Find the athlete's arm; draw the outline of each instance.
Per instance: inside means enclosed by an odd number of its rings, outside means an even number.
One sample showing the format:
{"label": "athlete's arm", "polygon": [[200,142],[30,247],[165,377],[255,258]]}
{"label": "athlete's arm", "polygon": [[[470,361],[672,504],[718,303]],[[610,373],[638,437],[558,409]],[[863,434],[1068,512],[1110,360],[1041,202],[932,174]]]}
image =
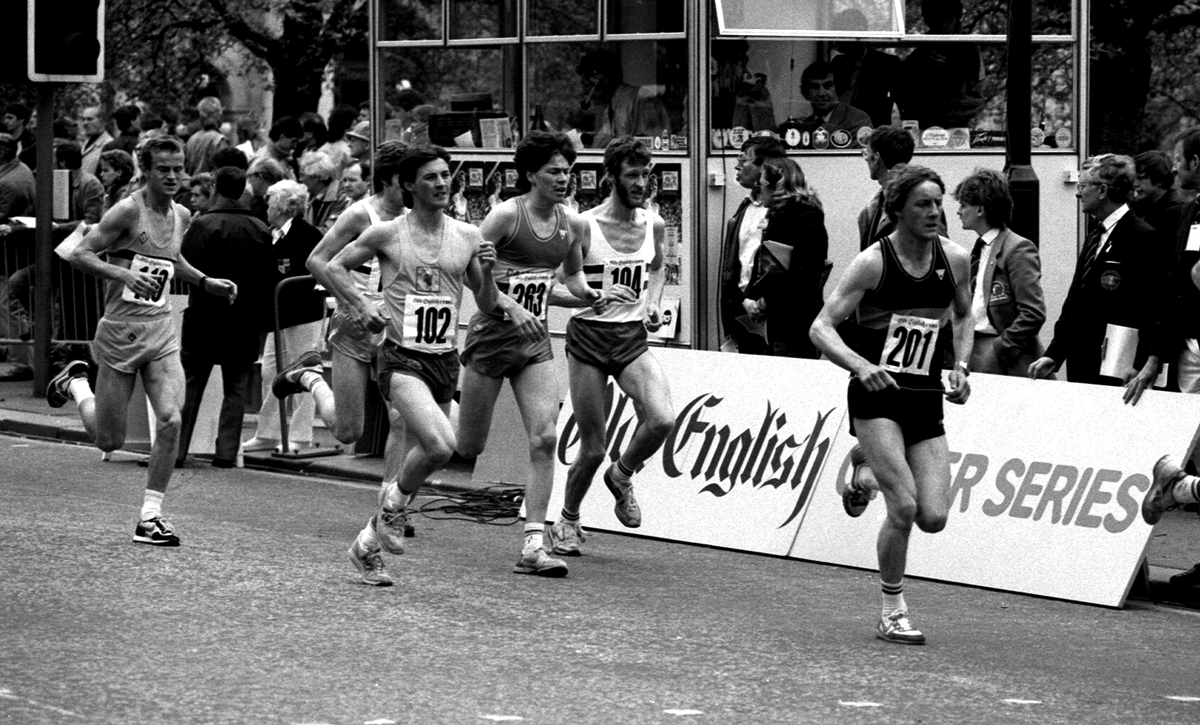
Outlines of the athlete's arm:
{"label": "athlete's arm", "polygon": [[496,307],[499,299],[506,296],[499,293],[492,272],[496,259],[495,247],[493,243],[484,240],[472,229],[468,233],[477,242],[477,251],[470,261],[466,271],[465,284],[473,292],[477,307],[484,312],[490,312]]}
{"label": "athlete's arm", "polygon": [[836,327],[850,316],[858,306],[867,290],[873,289],[878,285],[882,272],[883,260],[877,243],[854,258],[810,328],[810,338],[819,350],[836,364],[852,372],[870,392],[899,387],[889,373],[877,364],[867,360],[849,347],[837,332]]}
{"label": "athlete's arm", "polygon": [[665,277],[663,267],[663,251],[665,235],[665,223],[661,217],[655,215],[653,223],[654,245],[654,256],[649,265],[648,295],[646,308],[645,325],[649,331],[654,332],[661,328],[662,324],[661,307],[661,299],[665,282]]}
{"label": "athlete's arm", "polygon": [[955,352],[955,364],[949,375],[950,390],[945,393],[947,401],[959,404],[966,403],[970,393],[970,386],[967,379],[969,362],[971,358],[975,321],[972,309],[972,294],[970,288],[970,264],[969,257],[965,250],[952,242],[947,242],[942,245],[956,280],[955,293],[951,310]]}
{"label": "athlete's arm", "polygon": [[371,226],[356,239],[336,253],[330,261],[325,264],[324,272],[328,283],[327,287],[341,300],[345,300],[359,314],[361,322],[370,332],[377,333],[386,328],[388,318],[361,294],[351,275],[352,270],[368,262],[373,255],[380,254],[389,258],[386,245],[391,237],[391,225]]}
{"label": "athlete's arm", "polygon": [[575,214],[569,214],[569,222],[572,234],[571,241],[567,254],[558,270],[563,290],[557,285],[552,289],[551,304],[572,308],[579,308],[591,306],[600,298],[601,292],[590,287],[587,283],[583,270],[583,261],[590,246],[590,225],[587,221]]}
{"label": "athlete's arm", "polygon": [[235,301],[237,294],[237,285],[232,280],[209,277],[194,267],[180,254],[178,260],[174,262],[175,276],[182,281],[200,286],[203,291],[216,296],[223,297],[231,304]]}
{"label": "athlete's arm", "polygon": [[134,293],[147,298],[153,298],[159,291],[159,279],[148,273],[135,271],[127,267],[105,261],[99,256],[125,239],[137,226],[139,214],[135,201],[131,198],[126,198],[115,205],[104,215],[99,223],[91,227],[71,255],[70,262],[76,269],[98,277],[123,283]]}
{"label": "athlete's arm", "polygon": [[[518,216],[516,203],[510,200],[493,207],[479,227],[480,237],[492,245],[492,254],[494,260],[496,247],[502,247],[516,233]],[[516,327],[519,335],[526,340],[540,340],[547,336],[548,332],[540,317],[527,310],[512,297],[506,294],[498,297],[494,309],[505,313],[505,317]]]}
{"label": "athlete's arm", "polygon": [[[333,288],[326,274],[326,267],[333,257],[367,229],[370,217],[364,208],[356,208],[350,213],[343,213],[339,215],[332,226],[311,253],[306,261],[306,267],[321,285],[327,288]],[[349,304],[349,300],[339,299],[340,302]]]}

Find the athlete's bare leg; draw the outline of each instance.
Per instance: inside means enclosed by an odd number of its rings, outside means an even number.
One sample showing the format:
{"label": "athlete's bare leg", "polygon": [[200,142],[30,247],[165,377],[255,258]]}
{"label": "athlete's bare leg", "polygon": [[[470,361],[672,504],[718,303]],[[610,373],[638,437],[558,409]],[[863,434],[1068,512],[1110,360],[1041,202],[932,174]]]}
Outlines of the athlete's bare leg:
{"label": "athlete's bare leg", "polygon": [[136,375],[118,371],[101,362],[98,366],[95,395],[79,403],[79,411],[85,428],[92,437],[96,445],[101,451],[110,452],[120,448],[125,444],[128,407],[135,388]]}
{"label": "athlete's bare leg", "polygon": [[599,369],[568,355],[569,389],[575,421],[579,436],[579,450],[575,460],[568,469],[563,508],[568,511],[578,512],[598,469],[604,460],[606,449],[605,425],[607,414],[604,399],[604,392],[608,376]]}
{"label": "athlete's bare leg", "polygon": [[494,412],[494,407],[504,381],[503,378],[491,378],[476,371],[469,366],[464,366],[459,407],[458,423],[456,432],[457,452],[464,458],[473,459],[479,456],[485,449]]}
{"label": "athlete's bare leg", "polygon": [[657,360],[651,353],[644,353],[622,370],[617,379],[618,386],[631,399],[639,422],[620,459],[621,463],[631,470],[635,470],[658,451],[674,427],[674,416],[668,381]]}
{"label": "athlete's bare leg", "polygon": [[556,425],[561,401],[558,378],[551,361],[528,365],[512,379],[513,392],[528,436],[530,464],[530,478],[525,491],[526,522],[530,524],[544,524],[547,520],[547,510],[553,487],[554,456],[557,439]]}
{"label": "athlete's bare leg", "polygon": [[362,437],[364,426],[365,392],[370,380],[370,365],[345,354],[335,348],[332,352],[333,386],[316,384],[312,392],[318,414],[337,440],[344,444],[352,444]]}
{"label": "athlete's bare leg", "polygon": [[448,462],[454,450],[455,442],[454,432],[448,419],[449,403],[438,405],[425,382],[413,376],[400,373],[392,373],[390,382],[392,406],[399,412],[404,424],[407,438],[411,439],[412,444],[404,457],[398,478],[400,492],[405,495],[414,494],[428,477]]}
{"label": "athlete's bare leg", "polygon": [[181,423],[181,412],[185,395],[185,375],[178,355],[173,354],[148,363],[141,368],[143,384],[155,417],[155,437],[150,456],[147,489],[154,491],[165,492],[173,470],[178,448]]}

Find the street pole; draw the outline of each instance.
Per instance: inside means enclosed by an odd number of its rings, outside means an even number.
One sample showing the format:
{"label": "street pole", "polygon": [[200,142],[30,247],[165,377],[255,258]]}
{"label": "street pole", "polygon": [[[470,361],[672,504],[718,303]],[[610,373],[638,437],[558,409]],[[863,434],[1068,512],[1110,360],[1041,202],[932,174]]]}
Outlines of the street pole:
{"label": "street pole", "polygon": [[1006,170],[1014,203],[1013,214],[1010,227],[1013,231],[1031,240],[1036,247],[1039,243],[1039,181],[1031,163],[1031,130],[1033,125],[1031,114],[1032,0],[1010,0],[1008,21],[1007,94]]}
{"label": "street pole", "polygon": [[50,356],[53,312],[52,307],[51,272],[53,241],[53,171],[54,167],[53,140],[54,101],[57,83],[38,83],[36,142],[37,173],[35,178],[36,212],[33,301],[34,313],[33,347],[33,395],[43,394],[50,379]]}

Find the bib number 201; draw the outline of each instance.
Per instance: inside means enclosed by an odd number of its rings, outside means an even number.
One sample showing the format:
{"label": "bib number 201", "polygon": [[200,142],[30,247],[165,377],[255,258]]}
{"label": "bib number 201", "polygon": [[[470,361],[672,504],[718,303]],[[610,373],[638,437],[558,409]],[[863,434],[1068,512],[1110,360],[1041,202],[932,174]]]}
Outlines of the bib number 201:
{"label": "bib number 201", "polygon": [[928,375],[935,354],[939,328],[939,320],[899,315],[892,317],[882,355],[881,367],[891,372]]}

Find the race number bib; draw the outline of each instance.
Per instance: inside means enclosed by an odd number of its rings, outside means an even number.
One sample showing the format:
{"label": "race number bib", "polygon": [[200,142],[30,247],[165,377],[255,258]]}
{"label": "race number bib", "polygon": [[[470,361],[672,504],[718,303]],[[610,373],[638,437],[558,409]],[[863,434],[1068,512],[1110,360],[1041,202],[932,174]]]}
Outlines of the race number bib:
{"label": "race number bib", "polygon": [[405,297],[402,346],[412,350],[434,353],[446,352],[455,348],[457,325],[457,307],[451,297],[440,295],[416,295],[410,294]]}
{"label": "race number bib", "polygon": [[163,307],[167,301],[167,291],[169,283],[174,275],[174,265],[172,261],[160,258],[150,257],[135,253],[131,262],[130,269],[135,272],[152,274],[157,281],[157,289],[152,295],[148,297],[136,293],[127,286],[122,290],[122,300],[135,304],[152,307]]}
{"label": "race number bib", "polygon": [[608,290],[613,286],[619,284],[625,285],[632,289],[636,297],[640,299],[645,285],[648,281],[648,266],[645,261],[638,259],[610,259],[605,261],[603,276],[603,289]]}
{"label": "race number bib", "polygon": [[509,296],[526,310],[540,319],[546,318],[548,296],[553,282],[554,273],[550,271],[525,273],[512,276],[507,279]]}
{"label": "race number bib", "polygon": [[920,375],[930,375],[932,362],[936,353],[939,328],[939,321],[935,319],[902,315],[893,315],[883,347],[880,366],[890,372]]}

